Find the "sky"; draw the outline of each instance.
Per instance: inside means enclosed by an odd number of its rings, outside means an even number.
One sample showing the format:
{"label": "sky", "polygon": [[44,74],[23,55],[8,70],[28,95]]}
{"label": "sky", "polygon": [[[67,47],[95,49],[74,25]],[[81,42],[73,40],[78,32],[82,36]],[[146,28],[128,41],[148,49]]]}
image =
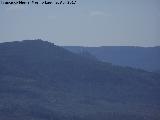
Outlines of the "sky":
{"label": "sky", "polygon": [[[56,4],[48,5],[37,5],[33,4],[25,5],[8,5],[0,4],[0,42],[17,41],[34,39],[38,39],[38,38],[55,43],[56,45],[71,46],[142,46],[146,47],[151,46],[160,46],[160,0],[77,0],[76,4],[70,5],[54,5]],[[17,0],[0,0],[3,1],[19,1]],[[54,2],[57,0],[46,0]],[[40,2],[44,0],[39,0]],[[66,0],[62,0],[65,2]],[[28,1],[24,0],[22,1]]]}

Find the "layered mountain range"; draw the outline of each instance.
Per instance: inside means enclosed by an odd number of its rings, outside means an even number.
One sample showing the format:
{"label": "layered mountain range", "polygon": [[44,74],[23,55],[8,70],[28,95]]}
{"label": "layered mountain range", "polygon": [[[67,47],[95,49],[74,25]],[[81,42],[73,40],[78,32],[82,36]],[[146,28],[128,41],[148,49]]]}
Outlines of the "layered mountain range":
{"label": "layered mountain range", "polygon": [[5,120],[160,120],[160,113],[160,75],[152,72],[148,72],[144,70],[118,66],[107,62],[97,60],[91,57],[79,55],[80,54],[73,53],[63,48],[46,41],[38,40],[26,40],[18,42],[19,41],[12,42],[0,43],[0,119]]}
{"label": "layered mountain range", "polygon": [[131,67],[139,69],[143,69],[147,71],[150,71],[160,73],[160,62],[159,64],[160,58],[160,46],[154,47],[146,47],[128,46],[110,46],[94,47],[90,47],[72,46],[64,46],[64,48],[72,52],[80,54],[84,54],[88,53],[95,57],[101,61],[109,62],[116,65],[125,66]]}

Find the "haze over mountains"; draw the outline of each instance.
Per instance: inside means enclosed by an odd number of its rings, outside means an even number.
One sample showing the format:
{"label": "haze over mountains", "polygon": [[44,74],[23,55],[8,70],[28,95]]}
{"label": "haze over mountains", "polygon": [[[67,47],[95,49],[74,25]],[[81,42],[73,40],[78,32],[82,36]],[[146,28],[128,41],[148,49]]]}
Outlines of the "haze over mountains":
{"label": "haze over mountains", "polygon": [[99,61],[91,57],[82,56],[71,52],[50,42],[39,40],[27,40],[19,42],[14,42],[0,43],[0,115],[0,119],[5,120],[78,120],[160,120],[160,97],[159,93],[160,89],[160,75],[156,73],[125,67],[116,66],[106,62]]}
{"label": "haze over mountains", "polygon": [[145,69],[143,70],[158,72],[160,71],[160,46],[154,47],[143,47],[125,46],[112,46],[94,47],[90,47],[72,46],[64,46],[66,49],[76,53],[80,53],[87,52],[91,54],[97,58],[98,59],[102,61],[104,61],[112,63],[116,65],[133,67],[134,68]]}

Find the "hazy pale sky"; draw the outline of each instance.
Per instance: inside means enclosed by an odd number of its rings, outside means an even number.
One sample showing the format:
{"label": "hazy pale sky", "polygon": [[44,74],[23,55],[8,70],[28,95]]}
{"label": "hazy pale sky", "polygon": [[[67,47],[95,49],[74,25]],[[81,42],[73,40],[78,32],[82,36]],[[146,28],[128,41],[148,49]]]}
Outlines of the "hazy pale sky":
{"label": "hazy pale sky", "polygon": [[[0,4],[0,42],[13,41],[17,41],[21,40],[41,38],[41,39],[53,42],[58,45],[72,45],[95,46],[121,46],[125,45],[134,46],[160,46],[160,0],[77,0],[76,5],[4,5]],[[50,1],[56,1],[54,0],[47,0]],[[8,0],[1,0],[6,1]],[[11,1],[17,1],[13,0]]]}

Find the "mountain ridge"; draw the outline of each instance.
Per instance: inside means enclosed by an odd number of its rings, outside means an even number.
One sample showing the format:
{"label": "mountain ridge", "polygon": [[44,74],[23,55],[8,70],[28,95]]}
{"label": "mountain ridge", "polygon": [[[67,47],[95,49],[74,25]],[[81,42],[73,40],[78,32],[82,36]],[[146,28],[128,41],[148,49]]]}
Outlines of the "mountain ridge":
{"label": "mountain ridge", "polygon": [[118,120],[127,119],[140,120],[151,119],[158,120],[160,117],[158,114],[160,106],[159,88],[160,82],[160,78],[159,74],[126,67],[115,66],[109,63],[103,62],[75,54],[51,43],[40,40],[35,41],[33,40],[27,40],[29,41],[0,43],[0,98],[1,96],[0,105],[0,119],[7,120],[36,119],[47,120],[68,120],[72,119],[79,120],[94,120],[103,119]]}
{"label": "mountain ridge", "polygon": [[109,46],[97,47],[93,47],[69,46],[63,46],[63,47],[72,52],[76,53],[80,53],[84,51],[85,51],[91,54],[101,61],[109,62],[116,65],[125,66],[142,69],[149,71],[154,71],[152,72],[159,71],[160,69],[160,63],[159,65],[160,57],[160,48],[159,46],[153,47],[145,47],[127,46]]}

